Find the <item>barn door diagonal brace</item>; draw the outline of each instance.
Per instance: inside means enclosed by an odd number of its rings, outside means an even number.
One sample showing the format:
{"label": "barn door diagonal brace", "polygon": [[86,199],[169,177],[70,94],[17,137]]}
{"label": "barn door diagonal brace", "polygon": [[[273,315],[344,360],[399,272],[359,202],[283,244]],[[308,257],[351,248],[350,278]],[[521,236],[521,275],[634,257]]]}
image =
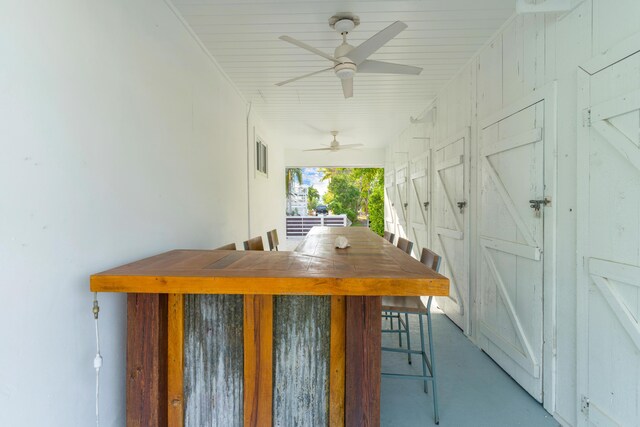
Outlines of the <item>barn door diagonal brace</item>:
{"label": "barn door diagonal brace", "polygon": [[486,264],[495,281],[497,290],[505,306],[512,323],[518,339],[524,351],[523,355],[526,359],[528,363],[524,363],[521,357],[514,357],[514,359],[520,366],[528,371],[534,378],[539,378],[540,374],[540,366],[518,315],[517,315],[515,307],[507,291],[501,276],[488,248],[483,245],[482,250]]}
{"label": "barn door diagonal brace", "polygon": [[635,286],[640,288],[640,267],[632,266],[609,261],[591,258],[589,261],[589,274],[609,306],[635,346],[640,352],[640,323],[626,305],[621,295],[613,286],[611,282],[612,279],[630,285]]}

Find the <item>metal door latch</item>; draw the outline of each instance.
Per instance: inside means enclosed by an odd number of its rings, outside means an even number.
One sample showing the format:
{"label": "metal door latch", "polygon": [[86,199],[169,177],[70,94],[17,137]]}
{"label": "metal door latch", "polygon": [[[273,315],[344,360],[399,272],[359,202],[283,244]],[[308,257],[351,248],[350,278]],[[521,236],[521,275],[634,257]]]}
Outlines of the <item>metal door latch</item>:
{"label": "metal door latch", "polygon": [[589,398],[583,395],[581,397],[581,411],[584,415],[588,417],[589,415],[589,410],[590,402]]}
{"label": "metal door latch", "polygon": [[466,200],[461,202],[457,202],[457,205],[459,209],[461,214],[464,213],[464,208],[467,204]]}
{"label": "metal door latch", "polygon": [[408,206],[408,203],[405,202],[404,205],[405,210]]}
{"label": "metal door latch", "polygon": [[429,202],[427,201],[428,202],[423,202],[424,209],[427,210],[428,206],[429,206]]}
{"label": "metal door latch", "polygon": [[551,202],[550,198],[545,197],[544,199],[540,200],[529,200],[530,206],[530,207],[534,209],[536,217],[540,217],[541,213],[541,206],[545,206],[549,205]]}

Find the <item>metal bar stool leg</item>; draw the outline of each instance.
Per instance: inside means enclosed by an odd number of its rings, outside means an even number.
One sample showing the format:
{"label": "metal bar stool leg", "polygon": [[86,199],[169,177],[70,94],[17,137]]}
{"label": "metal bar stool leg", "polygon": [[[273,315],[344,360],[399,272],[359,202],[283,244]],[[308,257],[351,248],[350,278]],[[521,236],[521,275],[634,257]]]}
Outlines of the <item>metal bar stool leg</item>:
{"label": "metal bar stool leg", "polygon": [[[424,330],[423,325],[422,314],[419,314],[419,321],[420,331],[422,358],[422,366],[423,376],[427,376],[427,372],[426,353],[424,341]],[[424,382],[424,392],[428,394],[428,382],[426,379]]]}
{"label": "metal bar stool leg", "polygon": [[394,316],[393,316],[391,312],[388,312],[390,315],[389,319],[390,323],[390,329],[392,330],[394,329],[393,324],[394,324],[393,319]]}
{"label": "metal bar stool leg", "polygon": [[[410,339],[409,317],[407,313],[406,312],[404,316],[405,318],[405,328],[406,332],[407,348],[410,352],[411,348]],[[409,351],[408,356],[408,364],[412,364],[411,354]]]}

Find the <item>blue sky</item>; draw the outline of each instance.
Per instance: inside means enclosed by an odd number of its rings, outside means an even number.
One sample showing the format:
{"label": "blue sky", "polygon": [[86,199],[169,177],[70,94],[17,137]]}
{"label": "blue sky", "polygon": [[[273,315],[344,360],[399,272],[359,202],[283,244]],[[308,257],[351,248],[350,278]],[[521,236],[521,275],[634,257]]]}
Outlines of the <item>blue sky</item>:
{"label": "blue sky", "polygon": [[303,185],[311,186],[312,184],[315,189],[317,189],[320,195],[320,199],[322,199],[322,195],[327,191],[328,181],[321,182],[323,174],[318,168],[302,168],[303,176]]}

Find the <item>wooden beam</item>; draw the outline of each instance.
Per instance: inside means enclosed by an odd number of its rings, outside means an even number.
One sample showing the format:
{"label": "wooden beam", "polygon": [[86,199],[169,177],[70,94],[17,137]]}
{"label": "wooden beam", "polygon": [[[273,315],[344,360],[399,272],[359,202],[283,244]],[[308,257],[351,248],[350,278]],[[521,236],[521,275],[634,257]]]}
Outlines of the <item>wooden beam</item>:
{"label": "wooden beam", "polygon": [[331,302],[330,363],[330,375],[329,382],[330,386],[329,417],[329,423],[330,427],[345,427],[345,347],[346,343],[345,338],[346,296],[332,296]]}
{"label": "wooden beam", "polygon": [[151,426],[167,426],[167,295],[159,294],[129,294],[127,306],[127,356],[126,415],[128,427]]}
{"label": "wooden beam", "polygon": [[168,427],[183,427],[184,423],[184,393],[183,389],[184,345],[184,300],[182,294],[169,294],[168,299],[168,383]]}
{"label": "wooden beam", "polygon": [[244,295],[244,426],[249,427],[268,426],[272,425],[273,389],[273,364],[272,360],[273,338],[273,297],[269,295]]}
{"label": "wooden beam", "polygon": [[380,381],[381,359],[381,297],[347,297],[346,304],[346,364],[345,426],[379,427],[380,423]]}

